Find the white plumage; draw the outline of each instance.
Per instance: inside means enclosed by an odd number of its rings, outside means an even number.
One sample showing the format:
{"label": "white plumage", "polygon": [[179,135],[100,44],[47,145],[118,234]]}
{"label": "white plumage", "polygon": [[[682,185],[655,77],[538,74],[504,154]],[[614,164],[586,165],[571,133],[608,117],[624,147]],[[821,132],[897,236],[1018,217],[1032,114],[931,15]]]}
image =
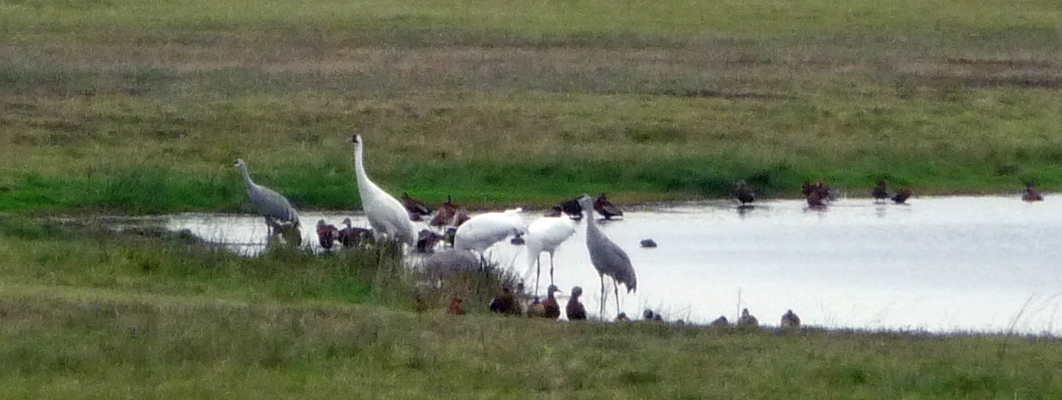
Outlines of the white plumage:
{"label": "white plumage", "polygon": [[376,235],[383,235],[390,239],[399,241],[413,246],[416,240],[414,227],[404,206],[396,199],[385,192],[371,181],[366,174],[364,166],[364,142],[360,135],[355,134],[352,139],[356,146],[356,171],[359,193],[363,209],[371,227]]}
{"label": "white plumage", "polygon": [[246,164],[242,159],[238,159],[235,166],[241,169],[244,178],[248,188],[248,194],[252,204],[256,212],[265,218],[270,234],[277,230],[281,222],[291,223],[294,227],[299,227],[299,218],[297,212],[286,198],[278,193],[266,187],[254,183],[249,174],[248,168]]}
{"label": "white plumage", "polygon": [[495,212],[482,214],[474,216],[460,226],[455,233],[454,248],[460,250],[473,250],[482,255],[490,247],[496,243],[505,239],[510,236],[517,236],[525,234],[527,230],[519,215],[521,208],[500,213]]}
{"label": "white plumage", "polygon": [[528,233],[525,238],[528,255],[528,269],[534,268],[536,272],[535,288],[537,293],[541,268],[540,257],[542,251],[548,252],[550,256],[550,284],[554,285],[554,253],[559,246],[574,235],[578,223],[565,215],[558,217],[544,217],[537,220],[528,226]]}

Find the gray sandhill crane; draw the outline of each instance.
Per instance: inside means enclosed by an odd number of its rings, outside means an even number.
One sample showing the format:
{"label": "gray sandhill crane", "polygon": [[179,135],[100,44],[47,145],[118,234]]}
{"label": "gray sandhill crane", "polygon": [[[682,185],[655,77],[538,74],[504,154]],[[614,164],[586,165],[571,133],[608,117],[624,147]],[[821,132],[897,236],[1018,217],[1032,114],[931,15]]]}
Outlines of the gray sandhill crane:
{"label": "gray sandhill crane", "polygon": [[599,274],[601,281],[601,315],[604,315],[606,290],[603,276],[607,275],[613,280],[617,306],[619,312],[619,301],[618,288],[619,284],[625,284],[628,293],[636,291],[637,283],[636,275],[630,260],[626,252],[609,239],[599,228],[592,215],[593,201],[588,195],[584,194],[580,199],[581,205],[586,213],[586,223],[587,227],[586,242],[592,264]]}
{"label": "gray sandhill crane", "polygon": [[356,151],[355,155],[357,182],[363,210],[378,240],[383,236],[389,239],[405,243],[410,246],[415,245],[416,237],[413,224],[409,219],[409,215],[404,206],[396,199],[388,194],[371,181],[365,172],[364,161],[364,139],[359,135],[355,134],[351,139],[356,145]]}
{"label": "gray sandhill crane", "polygon": [[250,176],[247,165],[242,159],[238,159],[234,166],[240,169],[248,188],[248,194],[252,204],[258,214],[264,216],[269,232],[270,237],[279,230],[281,224],[286,223],[290,223],[293,227],[298,228],[299,224],[299,218],[297,212],[286,198],[278,193],[264,186],[259,185],[254,182]]}

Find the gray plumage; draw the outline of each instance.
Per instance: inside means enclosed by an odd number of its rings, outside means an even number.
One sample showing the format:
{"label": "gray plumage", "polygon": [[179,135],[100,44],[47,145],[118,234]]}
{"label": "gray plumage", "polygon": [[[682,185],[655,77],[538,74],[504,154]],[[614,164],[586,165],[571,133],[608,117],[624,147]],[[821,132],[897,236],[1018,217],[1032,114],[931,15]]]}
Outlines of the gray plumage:
{"label": "gray plumage", "polygon": [[378,239],[380,235],[414,246],[416,241],[416,235],[413,224],[409,219],[409,215],[402,203],[382,190],[369,179],[364,169],[364,141],[360,135],[354,135],[352,140],[356,145],[356,171],[359,193],[363,209],[370,224]]}
{"label": "gray plumage", "polygon": [[290,223],[295,227],[299,227],[299,218],[297,212],[286,198],[278,193],[266,187],[254,183],[250,175],[246,164],[242,159],[238,159],[235,166],[241,169],[244,178],[248,188],[248,194],[252,204],[256,212],[264,217],[271,233],[277,230],[281,223]]}
{"label": "gray plumage", "polygon": [[[626,286],[628,293],[636,291],[637,281],[634,269],[626,252],[609,239],[598,227],[593,218],[593,201],[589,196],[584,194],[580,199],[581,206],[586,214],[587,228],[586,240],[592,264],[598,272],[601,279],[601,299],[605,298],[606,291],[603,276],[608,275],[615,282],[614,286],[618,312],[619,308],[618,285],[622,284]],[[601,315],[604,315],[604,301],[601,303]]]}

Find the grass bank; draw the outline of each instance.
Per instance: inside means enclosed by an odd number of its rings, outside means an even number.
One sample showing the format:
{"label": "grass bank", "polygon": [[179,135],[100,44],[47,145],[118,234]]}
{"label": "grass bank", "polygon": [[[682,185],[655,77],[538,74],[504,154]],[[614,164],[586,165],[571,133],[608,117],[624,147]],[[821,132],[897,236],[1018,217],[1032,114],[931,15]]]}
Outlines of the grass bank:
{"label": "grass bank", "polygon": [[[440,290],[428,290],[387,251],[359,250],[315,257],[297,249],[278,247],[255,259],[243,258],[187,237],[144,228],[115,233],[96,225],[11,216],[0,219],[0,383],[7,398],[216,397],[219,392],[233,398],[437,397],[448,398],[719,398],[732,399],[1055,398],[1062,394],[1062,351],[1057,338],[966,334],[936,335],[896,332],[735,330],[659,323],[568,323],[491,316],[486,310],[489,293],[497,290],[498,276],[446,282]],[[467,317],[442,315],[454,282],[469,291]],[[415,313],[414,293],[427,293],[428,311]]]}
{"label": "grass bank", "polygon": [[99,209],[128,213],[242,209],[242,189],[230,165],[238,156],[247,160],[256,179],[288,195],[299,208],[342,209],[359,205],[351,167],[353,149],[343,141],[354,131],[366,133],[369,174],[386,189],[440,201],[450,194],[468,204],[543,204],[586,192],[613,192],[621,202],[724,196],[742,178],[768,197],[795,197],[801,182],[821,176],[853,195],[864,195],[881,176],[923,194],[1009,192],[1034,179],[1047,189],[1059,185],[1062,148],[1060,25],[1062,14],[1047,2],[845,2],[810,0],[783,5],[768,1],[646,4],[602,2],[511,4],[502,9],[483,1],[314,3],[229,1],[150,3],[122,0],[102,2],[8,1],[0,6],[0,142],[0,211]]}

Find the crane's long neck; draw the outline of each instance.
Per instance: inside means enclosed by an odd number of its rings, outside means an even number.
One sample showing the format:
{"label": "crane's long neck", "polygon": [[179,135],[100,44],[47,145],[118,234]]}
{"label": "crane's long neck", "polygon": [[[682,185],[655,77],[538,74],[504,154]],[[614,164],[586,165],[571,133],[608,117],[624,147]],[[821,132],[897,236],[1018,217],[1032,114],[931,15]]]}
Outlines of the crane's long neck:
{"label": "crane's long neck", "polygon": [[367,181],[369,181],[365,171],[363,157],[364,159],[364,147],[363,143],[360,139],[356,145],[355,154],[355,160],[356,174],[359,185],[359,187],[364,187]]}
{"label": "crane's long neck", "polygon": [[593,216],[594,211],[593,206],[592,200],[589,199],[580,201],[581,205],[583,209],[584,217],[586,221],[587,225],[587,236],[595,235],[593,236],[599,235],[599,229],[594,221]]}
{"label": "crane's long neck", "polygon": [[253,189],[256,185],[253,181],[249,174],[248,168],[245,164],[241,164],[240,167],[241,171],[249,190]]}

